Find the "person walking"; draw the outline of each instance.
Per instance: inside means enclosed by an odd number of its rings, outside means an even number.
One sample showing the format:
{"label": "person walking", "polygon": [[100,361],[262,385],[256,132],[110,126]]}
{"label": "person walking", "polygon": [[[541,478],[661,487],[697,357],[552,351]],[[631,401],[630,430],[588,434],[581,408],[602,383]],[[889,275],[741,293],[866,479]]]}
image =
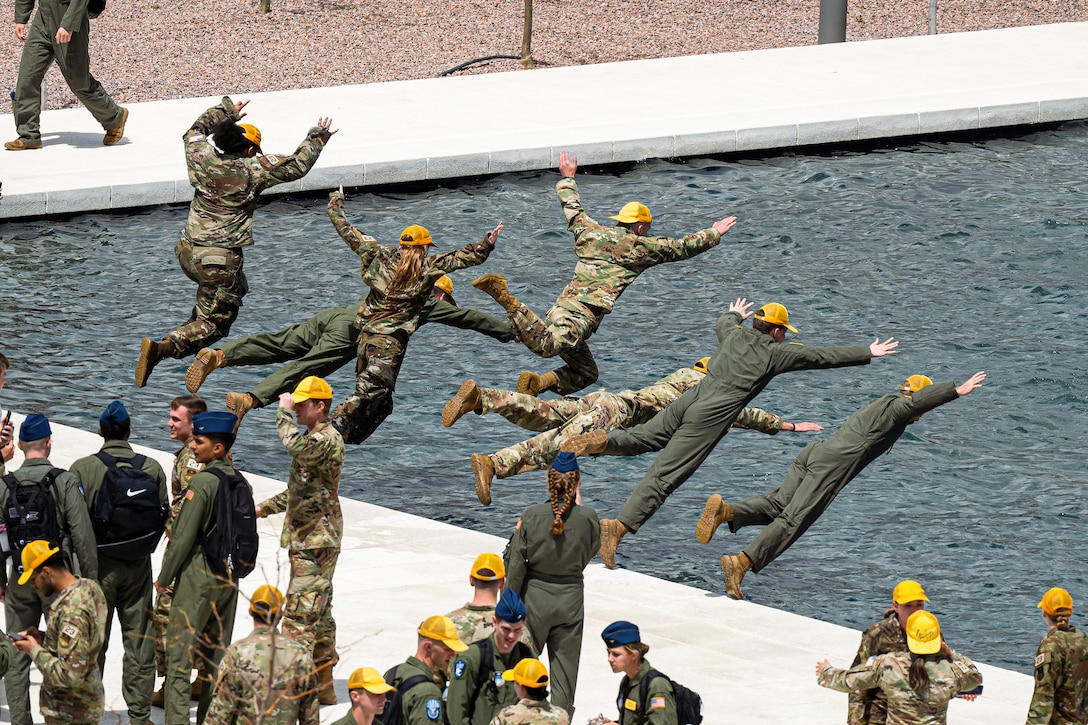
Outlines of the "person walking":
{"label": "person walking", "polygon": [[1052,588],[1044,594],[1037,607],[1042,610],[1042,617],[1048,631],[1040,643],[1034,662],[1034,689],[1025,725],[1078,725],[1088,722],[1088,636],[1068,622],[1073,610],[1073,599],[1069,592],[1060,588]]}

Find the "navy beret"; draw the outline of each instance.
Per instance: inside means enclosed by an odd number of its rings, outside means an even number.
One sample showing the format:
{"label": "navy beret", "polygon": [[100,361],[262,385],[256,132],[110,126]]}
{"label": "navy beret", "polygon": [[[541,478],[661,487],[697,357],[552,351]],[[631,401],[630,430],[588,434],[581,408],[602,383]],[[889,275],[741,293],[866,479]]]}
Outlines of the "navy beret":
{"label": "navy beret", "polygon": [[601,636],[608,648],[612,648],[634,643],[641,642],[639,628],[634,624],[623,620],[614,622],[604,629]]}
{"label": "navy beret", "polygon": [[49,421],[44,415],[37,413],[33,413],[26,416],[20,428],[19,435],[19,440],[25,442],[37,441],[51,436],[52,431]]}
{"label": "navy beret", "polygon": [[576,454],[569,452],[561,452],[556,458],[552,464],[552,468],[559,472],[568,472],[574,470],[579,470]]}
{"label": "navy beret", "polygon": [[224,411],[207,411],[193,416],[194,434],[198,435],[209,434],[233,434],[238,420],[235,414]]}
{"label": "navy beret", "polygon": [[527,611],[524,603],[520,596],[511,589],[508,588],[503,590],[495,610],[495,615],[500,619],[509,623],[516,623],[525,620],[527,615]]}
{"label": "navy beret", "polygon": [[117,425],[125,422],[130,419],[129,413],[121,401],[113,400],[100,417],[100,424],[107,425]]}

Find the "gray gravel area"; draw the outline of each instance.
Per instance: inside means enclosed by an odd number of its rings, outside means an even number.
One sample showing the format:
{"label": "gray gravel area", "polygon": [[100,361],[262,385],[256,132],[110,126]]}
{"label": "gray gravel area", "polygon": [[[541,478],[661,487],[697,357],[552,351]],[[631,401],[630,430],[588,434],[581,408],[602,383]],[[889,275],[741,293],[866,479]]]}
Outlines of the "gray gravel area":
{"label": "gray gravel area", "polygon": [[[124,103],[433,77],[462,62],[489,55],[519,55],[524,11],[521,0],[329,0],[325,1],[272,0],[272,13],[259,14],[257,0],[237,0],[201,6],[174,0],[109,0],[107,11],[91,23],[92,71],[117,101]],[[537,0],[534,6],[533,58],[541,64],[560,66],[816,44],[820,0],[649,0],[643,3],[626,0]],[[938,31],[943,33],[1088,20],[1088,0],[939,0]],[[847,40],[858,41],[926,34],[929,0],[854,0],[849,3]],[[2,48],[5,71],[0,112],[10,112],[9,91],[14,88],[21,48],[10,25]],[[47,76],[48,108],[69,107],[77,103],[54,67]],[[475,65],[465,72],[522,72],[514,59]],[[13,18],[14,0],[1,0],[3,17]]]}

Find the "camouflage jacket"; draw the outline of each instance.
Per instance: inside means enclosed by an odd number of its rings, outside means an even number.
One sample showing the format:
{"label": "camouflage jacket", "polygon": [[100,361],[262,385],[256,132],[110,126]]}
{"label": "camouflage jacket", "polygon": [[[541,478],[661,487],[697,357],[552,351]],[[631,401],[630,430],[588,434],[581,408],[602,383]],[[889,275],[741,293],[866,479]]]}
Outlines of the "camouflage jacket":
{"label": "camouflage jacket", "polygon": [[312,127],[293,155],[287,156],[265,154],[250,158],[220,153],[209,139],[215,127],[224,120],[239,121],[239,115],[230,97],[224,97],[220,104],[205,111],[183,135],[183,140],[189,180],[195,191],[183,237],[195,245],[234,248],[253,245],[252,218],[260,193],[271,186],[303,178],[314,165],[330,136],[329,132],[318,127]]}
{"label": "camouflage jacket", "polygon": [[[463,607],[447,614],[456,626],[459,638],[465,643],[470,644],[494,635],[494,619],[495,605],[474,605],[470,602]],[[523,631],[520,641],[536,650],[527,626]]]}
{"label": "camouflage jacket", "polygon": [[1034,663],[1035,687],[1026,721],[1027,725],[1080,725],[1088,721],[1088,638],[1083,631],[1070,626],[1067,630],[1055,628],[1050,630],[1040,643]]}
{"label": "camouflage jacket", "polygon": [[540,701],[525,699],[521,699],[517,704],[504,708],[492,719],[490,725],[569,725],[570,717],[564,709],[553,706],[545,700]]}
{"label": "camouflage jacket", "polygon": [[567,299],[600,308],[607,314],[626,288],[647,268],[663,263],[687,259],[716,246],[720,240],[720,234],[711,227],[679,239],[662,236],[644,237],[633,234],[623,227],[598,225],[582,208],[577,185],[573,178],[564,178],[557,183],[556,192],[564,212],[569,230],[575,237],[575,252],[578,258],[573,278],[561,294],[557,306]]}
{"label": "camouflage jacket", "polygon": [[930,685],[919,693],[912,691],[908,678],[912,657],[910,651],[875,656],[866,663],[847,670],[828,667],[820,672],[817,679],[820,685],[843,692],[880,688],[887,697],[887,725],[945,725],[949,701],[960,692],[971,689],[982,683],[982,675],[968,658],[953,651],[951,660],[927,660],[925,666]]}
{"label": "camouflage jacket", "polygon": [[[851,666],[855,667],[867,662],[871,657],[894,652],[908,652],[905,634],[894,610],[888,609],[881,620],[871,625],[863,632],[857,653]],[[875,688],[850,692],[848,700],[848,725],[884,725],[887,718],[887,702],[882,690]]]}
{"label": "camouflage jacket", "polygon": [[[104,593],[96,581],[80,578],[61,592],[51,606],[43,644],[32,647],[30,655],[43,680],[42,713],[65,721],[69,706],[103,699],[103,687],[98,662],[99,653],[104,643],[107,614],[107,606]],[[52,704],[61,709],[59,713],[46,711],[53,709]]]}
{"label": "camouflage jacket", "polygon": [[175,453],[174,462],[171,474],[171,521],[176,517],[181,506],[182,496],[188,488],[192,476],[203,470],[204,465],[196,461],[189,445],[192,441],[192,437],[184,443],[182,448]]}
{"label": "camouflage jacket", "polygon": [[257,625],[251,634],[228,648],[219,666],[219,679],[214,698],[205,721],[209,725],[225,725],[262,722],[266,725],[319,725],[318,691],[314,661],[306,648],[273,628]]}
{"label": "camouflage jacket", "polygon": [[390,334],[401,332],[411,335],[418,327],[423,310],[433,293],[434,282],[446,273],[484,263],[494,248],[485,235],[481,243],[468,245],[461,249],[428,256],[424,260],[419,278],[412,284],[394,294],[388,292],[388,285],[396,272],[400,257],[400,245],[389,247],[380,245],[375,238],[362,233],[348,222],[344,213],[344,194],[334,191],[327,206],[327,213],[338,233],[360,258],[362,279],[370,289],[359,308],[355,322],[361,333]]}
{"label": "camouflage jacket", "polygon": [[280,406],[277,412],[277,431],[292,461],[286,490],[260,503],[262,517],[287,511],[280,541],[281,547],[293,550],[340,548],[343,530],[343,519],[338,493],[345,453],[345,447],[342,436],[327,420],[317,424],[311,433],[300,433],[288,408]]}

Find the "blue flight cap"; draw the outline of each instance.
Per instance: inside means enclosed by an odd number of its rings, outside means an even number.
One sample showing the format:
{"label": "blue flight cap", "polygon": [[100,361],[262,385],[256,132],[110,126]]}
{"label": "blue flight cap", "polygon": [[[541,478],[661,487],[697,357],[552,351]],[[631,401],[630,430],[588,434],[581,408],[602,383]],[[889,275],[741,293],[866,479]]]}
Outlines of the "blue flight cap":
{"label": "blue flight cap", "polygon": [[232,413],[224,411],[207,411],[193,416],[194,435],[213,434],[233,434],[239,417]]}
{"label": "blue flight cap", "polygon": [[621,647],[619,646],[641,642],[639,628],[634,624],[623,620],[614,622],[604,629],[601,636],[608,648]]}
{"label": "blue flight cap", "polygon": [[552,463],[552,468],[559,472],[568,472],[574,470],[579,470],[576,454],[569,452],[561,452]]}
{"label": "blue flight cap", "polygon": [[100,417],[100,424],[105,425],[118,425],[130,420],[129,413],[121,401],[113,400]]}
{"label": "blue flight cap", "polygon": [[509,623],[517,623],[525,620],[527,615],[527,611],[524,603],[520,596],[511,589],[508,588],[503,590],[496,607],[495,614],[499,619]]}
{"label": "blue flight cap", "polygon": [[40,440],[51,436],[51,427],[49,421],[44,415],[38,413],[34,413],[26,416],[19,430],[19,440],[25,442],[30,442]]}

